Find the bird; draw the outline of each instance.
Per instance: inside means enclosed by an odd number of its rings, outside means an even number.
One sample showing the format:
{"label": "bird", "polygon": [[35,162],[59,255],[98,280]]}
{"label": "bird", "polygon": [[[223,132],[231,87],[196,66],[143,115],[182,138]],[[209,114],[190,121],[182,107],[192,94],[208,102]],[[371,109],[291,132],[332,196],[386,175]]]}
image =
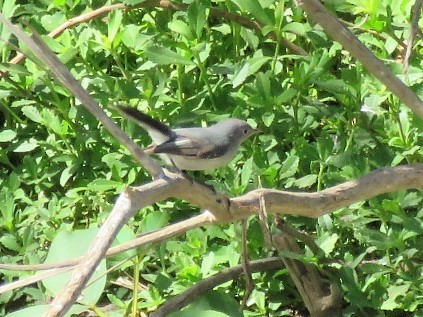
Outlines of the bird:
{"label": "bird", "polygon": [[212,170],[228,164],[232,160],[240,146],[244,141],[252,135],[260,131],[250,126],[246,121],[235,118],[229,118],[221,121],[208,127],[172,128],[133,107],[128,106],[118,105],[116,107],[123,115],[132,120],[147,131],[153,142],[153,143],[144,149],[147,154],[157,154],[168,163],[170,163],[181,171],[189,171]]}

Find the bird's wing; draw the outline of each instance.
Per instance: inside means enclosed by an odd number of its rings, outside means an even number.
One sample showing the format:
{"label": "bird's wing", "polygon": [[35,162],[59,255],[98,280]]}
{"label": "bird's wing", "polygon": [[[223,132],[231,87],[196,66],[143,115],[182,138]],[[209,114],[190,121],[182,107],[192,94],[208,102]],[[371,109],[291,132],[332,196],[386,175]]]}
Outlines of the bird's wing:
{"label": "bird's wing", "polygon": [[161,153],[173,155],[177,155],[184,156],[188,159],[210,159],[219,157],[225,154],[225,146],[217,146],[208,140],[201,138],[201,139],[191,136],[187,137],[182,135],[178,135],[176,139],[167,141],[154,147],[154,153]]}

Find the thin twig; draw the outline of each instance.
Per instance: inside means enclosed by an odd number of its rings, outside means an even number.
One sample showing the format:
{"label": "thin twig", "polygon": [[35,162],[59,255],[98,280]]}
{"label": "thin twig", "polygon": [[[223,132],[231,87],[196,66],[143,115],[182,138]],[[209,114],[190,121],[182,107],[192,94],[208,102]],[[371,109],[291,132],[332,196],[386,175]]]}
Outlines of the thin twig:
{"label": "thin twig", "polygon": [[246,306],[247,302],[253,290],[254,286],[254,282],[252,277],[251,266],[248,256],[247,232],[247,219],[245,219],[241,221],[242,227],[242,264],[245,280],[245,288],[241,306],[242,311]]}
{"label": "thin twig", "polygon": [[263,234],[266,247],[267,248],[269,252],[273,249],[273,245],[272,238],[270,230],[269,221],[265,203],[264,196],[261,196],[259,199],[260,204],[259,217],[261,227]]}
{"label": "thin twig", "polygon": [[[189,230],[207,225],[213,223],[212,218],[210,213],[206,211],[198,215],[174,224],[169,225],[164,228],[143,234],[143,235],[135,239],[111,248],[107,252],[105,257],[110,257],[117,254],[141,247],[144,247],[165,241],[175,236],[183,234]],[[63,269],[63,272],[71,269],[83,260],[83,256],[70,259],[64,261],[34,265],[22,265],[0,264],[0,270],[27,271],[33,271],[48,270],[48,273],[41,272],[27,278],[1,285],[0,288],[0,294],[19,288],[21,288],[42,280],[47,277],[57,275],[62,273],[62,271],[58,269]]]}
{"label": "thin twig", "polygon": [[403,65],[404,67],[404,73],[408,73],[409,67],[409,62],[411,55],[412,50],[415,37],[416,36],[419,29],[419,27],[418,23],[421,15],[421,11],[423,3],[423,0],[416,0],[412,10],[412,17],[411,21],[409,38],[408,38],[406,50],[404,57]]}

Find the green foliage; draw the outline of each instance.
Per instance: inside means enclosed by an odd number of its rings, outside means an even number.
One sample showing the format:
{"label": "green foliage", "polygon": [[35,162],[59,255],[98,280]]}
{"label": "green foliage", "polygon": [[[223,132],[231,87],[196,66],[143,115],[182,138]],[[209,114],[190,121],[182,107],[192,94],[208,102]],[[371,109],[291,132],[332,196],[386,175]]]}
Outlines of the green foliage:
{"label": "green foliage", "polygon": [[[187,10],[151,9],[116,11],[65,30],[56,40],[45,40],[97,101],[143,147],[150,143],[146,133],[130,122],[123,121],[109,106],[116,102],[130,104],[173,126],[203,125],[231,116],[245,119],[264,133],[245,143],[229,166],[213,171],[192,175],[235,197],[260,186],[270,188],[315,191],[358,177],[376,168],[422,161],[422,123],[342,48],[308,20],[293,1],[234,1],[187,1]],[[7,65],[16,50],[0,41],[2,56],[0,70],[10,72],[0,83],[0,262],[36,264],[44,261],[65,232],[88,232],[101,225],[116,197],[127,185],[149,182],[149,177],[97,121],[35,61],[27,60],[19,65]],[[423,227],[422,197],[419,190],[388,194],[355,204],[316,220],[286,216],[291,225],[315,235],[323,255],[317,255],[307,248],[301,260],[313,263],[330,274],[342,287],[345,316],[423,316],[421,250]],[[137,252],[138,256],[109,273],[101,297],[91,308],[113,303],[124,316],[132,310],[132,300],[138,300],[136,308],[147,313],[203,278],[240,263],[239,224],[193,229],[185,235]],[[335,14],[351,25],[358,38],[422,97],[422,48],[420,38],[415,44],[408,75],[404,75],[397,61],[409,32],[409,18],[413,1],[377,1],[325,1]],[[254,275],[255,289],[243,313],[247,316],[289,316],[305,308],[286,270]],[[3,0],[0,7],[6,16],[27,20],[44,35],[69,19],[94,9],[88,1],[22,2]],[[178,200],[169,200],[144,209],[130,221],[118,241],[127,241],[136,234],[160,228],[200,212],[196,208]],[[245,289],[243,279],[226,283],[175,315],[235,316]],[[45,302],[47,285],[40,284],[0,295],[0,315]],[[253,259],[267,256],[258,219],[249,221],[249,253]],[[213,7],[240,14],[246,19],[264,24],[262,34],[210,12]],[[296,55],[266,36],[272,31],[306,50],[310,56]],[[137,293],[115,282],[121,276],[135,276],[138,271],[143,287]],[[2,271],[2,282],[9,282],[30,273]],[[136,254],[130,251],[107,260],[108,268]],[[5,26],[0,24],[0,38],[16,43]],[[60,242],[67,247],[81,239],[71,235],[69,242]],[[125,1],[133,5],[143,1]],[[29,316],[22,310],[17,316]]]}

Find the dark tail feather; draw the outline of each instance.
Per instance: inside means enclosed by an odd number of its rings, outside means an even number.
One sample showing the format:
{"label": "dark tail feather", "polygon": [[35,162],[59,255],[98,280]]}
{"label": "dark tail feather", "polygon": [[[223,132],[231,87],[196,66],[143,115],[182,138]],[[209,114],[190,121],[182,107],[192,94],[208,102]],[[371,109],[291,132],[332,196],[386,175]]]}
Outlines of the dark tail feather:
{"label": "dark tail feather", "polygon": [[133,107],[117,105],[116,108],[121,112],[127,117],[133,120],[138,123],[143,127],[146,128],[146,126],[159,132],[171,138],[172,138],[174,133],[168,126],[153,118],[147,115]]}

